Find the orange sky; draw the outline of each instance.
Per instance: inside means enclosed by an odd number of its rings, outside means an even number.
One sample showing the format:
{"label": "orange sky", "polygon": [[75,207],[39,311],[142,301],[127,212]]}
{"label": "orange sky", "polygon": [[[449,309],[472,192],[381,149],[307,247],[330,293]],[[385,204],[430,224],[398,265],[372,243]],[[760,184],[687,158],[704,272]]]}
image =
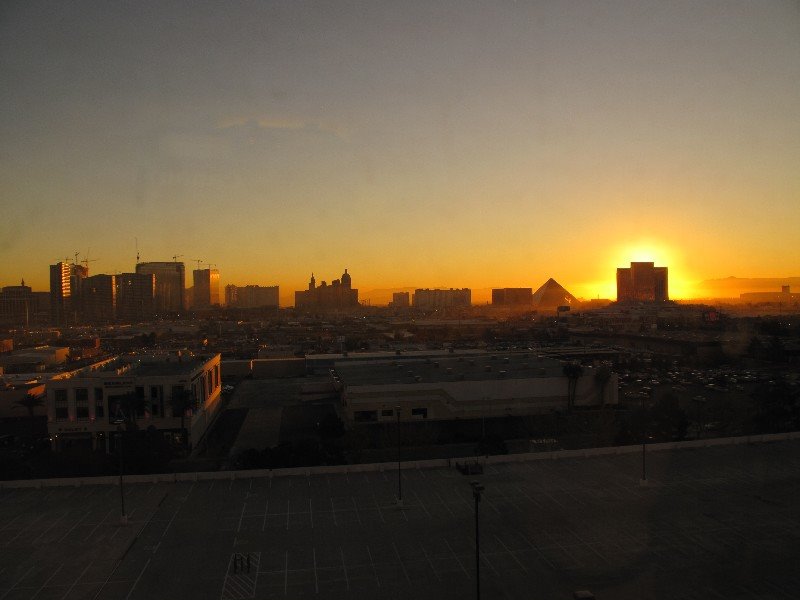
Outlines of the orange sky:
{"label": "orange sky", "polygon": [[799,275],[800,254],[796,231],[800,222],[800,19],[794,6],[777,0],[688,3],[675,0],[614,0],[602,3],[465,3],[453,2],[296,3],[198,4],[188,17],[178,6],[160,4],[147,11],[98,3],[59,5],[44,13],[26,2],[13,5],[0,21],[2,110],[0,114],[0,285],[16,285],[22,277],[36,289],[48,289],[48,264],[88,250],[95,274],[132,271],[137,237],[142,260],[197,259],[218,265],[223,283],[281,285],[283,298],[305,287],[311,272],[329,281],[349,267],[355,287],[538,287],[551,276],[579,297],[614,297],[615,268],[643,259],[669,267],[672,298],[695,295],[695,284],[707,278]]}

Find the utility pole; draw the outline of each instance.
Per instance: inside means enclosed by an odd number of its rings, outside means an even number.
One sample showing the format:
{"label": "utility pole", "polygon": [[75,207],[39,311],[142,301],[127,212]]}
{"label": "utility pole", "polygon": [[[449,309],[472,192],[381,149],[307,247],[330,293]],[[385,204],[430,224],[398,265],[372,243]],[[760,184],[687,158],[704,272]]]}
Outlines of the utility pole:
{"label": "utility pole", "polygon": [[403,504],[402,491],[401,457],[401,447],[400,424],[400,407],[399,405],[395,407],[396,412],[397,432],[397,457],[398,479],[398,492],[397,503],[401,508]]}
{"label": "utility pole", "polygon": [[119,484],[120,490],[121,512],[120,524],[124,526],[128,524],[128,519],[125,508],[123,479],[124,467],[124,434],[125,430],[123,425],[125,422],[125,417],[119,404],[114,418],[113,423],[117,425],[117,429],[119,442]]}
{"label": "utility pole", "polygon": [[642,421],[642,475],[640,481],[640,486],[647,486],[646,468],[646,430],[645,403],[645,399],[643,395],[641,399]]}
{"label": "utility pole", "polygon": [[474,515],[475,519],[475,525],[476,579],[476,599],[480,600],[481,595],[480,580],[480,547],[479,524],[479,504],[481,500],[481,495],[485,488],[479,481],[471,481],[470,484],[472,488],[475,505]]}

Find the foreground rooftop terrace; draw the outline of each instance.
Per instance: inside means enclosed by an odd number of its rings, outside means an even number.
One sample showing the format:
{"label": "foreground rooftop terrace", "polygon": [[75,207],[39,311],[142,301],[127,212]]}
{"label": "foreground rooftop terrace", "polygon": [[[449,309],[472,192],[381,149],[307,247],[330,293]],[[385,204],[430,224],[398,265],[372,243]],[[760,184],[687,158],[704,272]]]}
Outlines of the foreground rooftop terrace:
{"label": "foreground rooftop terrace", "polygon": [[[402,471],[404,507],[396,507],[397,471],[392,464],[343,468],[243,473],[183,474],[198,481],[127,483],[124,488],[129,525],[119,526],[119,488],[113,485],[76,485],[0,489],[0,595],[1,599],[44,598],[150,599],[155,598],[236,599],[247,598],[473,598],[475,583],[474,506],[469,481],[477,478],[486,487],[480,507],[482,598],[543,599],[571,598],[574,590],[589,589],[600,599],[796,598],[800,585],[800,502],[800,440],[648,452],[648,486],[640,487],[641,456],[637,452],[581,457],[578,453],[522,457],[520,462],[488,463],[484,475],[464,477],[454,467],[419,468],[411,463]],[[250,557],[250,568],[235,560],[235,556]]]}

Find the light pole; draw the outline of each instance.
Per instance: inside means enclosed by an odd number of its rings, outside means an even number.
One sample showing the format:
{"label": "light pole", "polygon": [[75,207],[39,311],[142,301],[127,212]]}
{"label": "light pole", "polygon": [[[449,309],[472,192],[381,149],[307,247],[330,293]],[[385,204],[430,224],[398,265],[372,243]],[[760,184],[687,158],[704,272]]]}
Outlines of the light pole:
{"label": "light pole", "polygon": [[395,409],[396,413],[397,431],[397,462],[398,484],[398,491],[397,502],[398,506],[403,506],[402,489],[401,458],[401,448],[400,425],[400,406],[396,406]]}
{"label": "light pole", "polygon": [[475,502],[475,540],[476,562],[476,599],[480,600],[480,566],[479,523],[479,505],[481,498],[481,493],[485,490],[484,486],[477,481],[471,481],[470,484],[472,487],[473,495]]}
{"label": "light pole", "polygon": [[640,485],[647,485],[646,468],[646,428],[645,405],[645,399],[643,395],[641,399],[642,421],[642,475],[640,481]]}
{"label": "light pole", "polygon": [[127,525],[128,520],[125,507],[123,479],[124,467],[124,461],[123,457],[124,453],[124,429],[121,424],[118,424],[117,428],[119,443],[119,484],[120,492],[121,510],[120,525]]}

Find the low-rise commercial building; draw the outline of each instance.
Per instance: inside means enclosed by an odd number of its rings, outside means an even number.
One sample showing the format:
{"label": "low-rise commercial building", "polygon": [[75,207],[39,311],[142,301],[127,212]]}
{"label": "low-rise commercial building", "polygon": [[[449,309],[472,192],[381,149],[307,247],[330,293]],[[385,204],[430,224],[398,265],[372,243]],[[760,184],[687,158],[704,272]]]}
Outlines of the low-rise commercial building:
{"label": "low-rise commercial building", "polygon": [[49,432],[54,450],[59,450],[70,444],[80,444],[108,450],[110,437],[121,425],[121,421],[135,422],[139,429],[154,427],[176,444],[182,444],[186,435],[190,448],[200,440],[220,406],[221,388],[220,354],[208,356],[174,355],[144,357],[126,356],[72,373],[70,377],[51,381],[47,384],[46,399]]}
{"label": "low-rise commercial building", "polygon": [[396,420],[398,406],[401,420],[451,420],[535,415],[577,407],[599,406],[618,403],[617,374],[585,366],[571,377],[565,374],[564,362],[528,353],[513,353],[498,355],[484,353],[480,355],[464,356],[436,360],[361,362],[337,362],[331,370],[333,385],[339,391],[344,415],[351,424]]}

